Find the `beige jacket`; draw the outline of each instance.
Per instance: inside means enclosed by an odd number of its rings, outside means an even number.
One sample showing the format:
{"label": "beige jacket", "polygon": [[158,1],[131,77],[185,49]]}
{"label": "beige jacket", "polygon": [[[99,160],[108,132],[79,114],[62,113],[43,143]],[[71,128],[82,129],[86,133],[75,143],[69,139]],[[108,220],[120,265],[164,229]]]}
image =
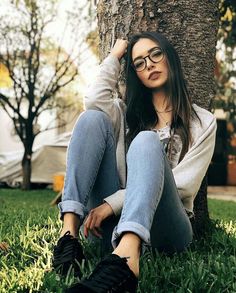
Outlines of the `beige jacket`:
{"label": "beige jacket", "polygon": [[[126,105],[120,98],[114,98],[113,94],[118,78],[120,70],[120,65],[119,61],[116,57],[109,55],[100,66],[100,71],[95,81],[88,89],[84,100],[86,109],[95,109],[100,110],[108,114],[112,122],[114,129],[117,145],[116,151],[117,163],[120,181],[121,189],[104,200],[110,204],[116,216],[121,213],[125,195],[126,177],[126,164],[125,141],[125,117]],[[186,210],[192,213],[194,199],[199,189],[204,176],[210,163],[214,150],[216,130],[216,119],[210,112],[194,104],[193,106],[199,117],[202,123],[202,126],[197,119],[191,121],[191,133],[193,140],[188,151],[180,163],[171,162],[171,165],[175,180],[181,199]],[[181,149],[181,142],[177,134],[174,139],[175,161],[179,161],[175,159],[180,155]]]}

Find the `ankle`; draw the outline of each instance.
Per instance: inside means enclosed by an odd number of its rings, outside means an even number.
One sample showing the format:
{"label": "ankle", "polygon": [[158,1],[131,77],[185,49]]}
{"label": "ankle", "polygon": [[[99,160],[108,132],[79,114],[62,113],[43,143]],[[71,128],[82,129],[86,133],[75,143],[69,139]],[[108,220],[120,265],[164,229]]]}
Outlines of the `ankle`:
{"label": "ankle", "polygon": [[72,213],[65,213],[63,219],[63,227],[61,231],[60,236],[61,238],[68,230],[72,236],[76,238],[77,236],[78,238],[78,231],[80,223],[79,218],[76,214]]}
{"label": "ankle", "polygon": [[113,254],[117,255],[122,258],[125,257],[127,260],[127,264],[130,269],[138,279],[139,275],[139,258],[140,257],[129,254],[126,253],[126,254],[113,251],[112,255]]}
{"label": "ankle", "polygon": [[122,235],[118,245],[115,250],[120,251],[127,252],[131,252],[132,254],[140,256],[141,246],[141,240],[138,235],[137,235],[133,233],[129,232]]}
{"label": "ankle", "polygon": [[74,237],[75,238],[79,237],[78,236],[78,232],[75,231],[75,230],[68,227],[63,227],[60,233],[60,238],[64,236],[66,232],[70,232],[70,235]]}
{"label": "ankle", "polygon": [[139,275],[139,262],[141,247],[141,240],[136,234],[132,233],[127,233],[122,236],[122,237],[119,243],[119,244],[113,252],[113,254],[115,254],[119,256],[120,257],[126,257],[127,259],[127,264],[131,270],[132,270],[136,277],[140,276]]}

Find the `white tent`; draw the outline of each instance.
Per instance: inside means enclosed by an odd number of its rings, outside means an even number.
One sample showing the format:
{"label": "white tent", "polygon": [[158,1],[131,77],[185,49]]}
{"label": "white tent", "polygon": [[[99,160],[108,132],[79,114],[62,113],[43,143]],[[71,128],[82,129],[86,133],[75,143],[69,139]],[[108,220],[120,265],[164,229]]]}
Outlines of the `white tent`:
{"label": "white tent", "polygon": [[[32,173],[31,182],[34,183],[48,183],[48,184],[53,182],[53,175],[59,173],[65,173],[66,167],[66,152],[70,137],[72,133],[65,133],[59,136],[55,141],[56,142],[46,145],[44,145],[34,150],[32,157]],[[4,153],[0,153],[0,182],[5,182],[11,186],[15,186],[22,182],[22,175],[21,162],[23,155],[23,151],[16,151],[18,152]]]}

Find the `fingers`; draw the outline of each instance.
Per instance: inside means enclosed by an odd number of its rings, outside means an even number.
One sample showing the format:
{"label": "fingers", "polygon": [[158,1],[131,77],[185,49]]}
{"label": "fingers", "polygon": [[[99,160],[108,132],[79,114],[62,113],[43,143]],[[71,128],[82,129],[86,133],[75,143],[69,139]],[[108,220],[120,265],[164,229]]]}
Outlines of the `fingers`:
{"label": "fingers", "polygon": [[101,238],[102,236],[100,226],[101,226],[102,218],[96,215],[93,210],[89,213],[89,214],[87,218],[84,223],[84,234],[87,239],[89,232],[90,232],[97,237]]}
{"label": "fingers", "polygon": [[102,237],[101,230],[98,228],[93,227],[95,228],[91,229],[91,233],[97,237],[101,239],[102,239]]}
{"label": "fingers", "polygon": [[113,47],[110,52],[111,54],[115,56],[119,59],[121,59],[126,52],[128,44],[128,41],[123,39],[117,39]]}
{"label": "fingers", "polygon": [[104,202],[103,204],[91,210],[89,214],[84,223],[84,234],[87,239],[89,232],[93,233],[96,236],[100,238],[102,237],[101,228],[101,224],[103,220],[113,215],[113,211],[111,207],[108,203]]}
{"label": "fingers", "polygon": [[126,51],[128,45],[128,41],[124,39],[117,39],[115,43],[114,47],[116,47],[122,51],[122,52]]}
{"label": "fingers", "polygon": [[84,234],[87,239],[89,232],[92,219],[92,216],[90,212],[86,219],[84,223]]}
{"label": "fingers", "polygon": [[89,228],[88,224],[89,226],[89,218],[88,216],[84,223],[84,235],[87,239],[89,231],[88,226]]}
{"label": "fingers", "polygon": [[100,238],[102,238],[101,230],[100,226],[101,228],[101,222],[102,222],[101,218],[97,218],[91,223],[91,227],[90,228],[92,233],[96,236]]}

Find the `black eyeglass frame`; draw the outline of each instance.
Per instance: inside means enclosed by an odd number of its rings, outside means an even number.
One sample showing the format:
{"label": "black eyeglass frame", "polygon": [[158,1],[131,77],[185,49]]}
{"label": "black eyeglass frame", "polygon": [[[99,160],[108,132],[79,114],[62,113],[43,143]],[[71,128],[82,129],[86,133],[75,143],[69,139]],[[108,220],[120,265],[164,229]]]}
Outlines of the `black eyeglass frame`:
{"label": "black eyeglass frame", "polygon": [[[144,69],[140,70],[137,70],[134,65],[134,64],[133,60],[131,65],[136,72],[140,72],[144,71],[147,67],[147,63],[146,58],[149,58],[150,61],[156,64],[162,61],[164,57],[165,54],[164,53],[163,49],[160,47],[156,47],[152,48],[150,53],[144,57],[142,57],[135,60],[144,60],[145,64],[145,65]],[[153,59],[149,56],[157,49],[159,49],[162,53],[163,54],[161,59],[158,61],[157,62],[152,60]]]}

